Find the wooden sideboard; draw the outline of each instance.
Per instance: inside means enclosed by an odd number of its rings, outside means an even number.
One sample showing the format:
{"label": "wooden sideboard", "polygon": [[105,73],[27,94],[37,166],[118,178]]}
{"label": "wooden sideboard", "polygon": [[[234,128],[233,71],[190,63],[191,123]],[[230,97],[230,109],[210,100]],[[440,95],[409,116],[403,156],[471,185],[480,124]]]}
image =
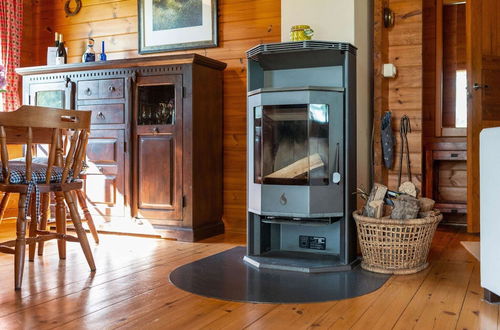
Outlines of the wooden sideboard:
{"label": "wooden sideboard", "polygon": [[23,77],[23,103],[27,104],[92,111],[92,126],[87,152],[89,164],[85,189],[92,213],[109,221],[115,219],[146,219],[158,233],[165,237],[188,241],[193,241],[224,232],[222,213],[222,178],[223,162],[222,139],[222,72],[227,64],[196,54],[138,58],[102,62],[21,68],[16,71]]}

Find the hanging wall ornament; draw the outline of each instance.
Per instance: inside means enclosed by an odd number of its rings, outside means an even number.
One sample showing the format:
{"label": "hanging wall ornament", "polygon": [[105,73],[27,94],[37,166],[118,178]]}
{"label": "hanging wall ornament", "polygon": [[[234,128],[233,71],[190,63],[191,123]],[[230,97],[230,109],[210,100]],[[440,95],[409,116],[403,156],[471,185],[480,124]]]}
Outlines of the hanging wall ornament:
{"label": "hanging wall ornament", "polygon": [[67,0],[66,3],[65,1],[64,10],[67,16],[73,16],[77,14],[78,14],[81,9],[82,5],[82,1],[80,0],[75,0],[76,7],[72,9],[70,8],[72,0]]}

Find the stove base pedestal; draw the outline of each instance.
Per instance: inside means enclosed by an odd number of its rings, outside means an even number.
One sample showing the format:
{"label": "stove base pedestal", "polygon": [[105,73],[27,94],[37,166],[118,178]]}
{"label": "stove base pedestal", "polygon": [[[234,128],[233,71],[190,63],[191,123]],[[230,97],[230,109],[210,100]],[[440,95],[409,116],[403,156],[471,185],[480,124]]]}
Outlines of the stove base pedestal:
{"label": "stove base pedestal", "polygon": [[313,253],[288,251],[271,251],[259,256],[252,256],[246,255],[243,259],[247,264],[260,269],[265,269],[291,271],[310,273],[320,273],[335,272],[350,271],[360,263],[360,258],[356,259],[349,264],[343,264],[340,260],[338,256],[317,254]]}

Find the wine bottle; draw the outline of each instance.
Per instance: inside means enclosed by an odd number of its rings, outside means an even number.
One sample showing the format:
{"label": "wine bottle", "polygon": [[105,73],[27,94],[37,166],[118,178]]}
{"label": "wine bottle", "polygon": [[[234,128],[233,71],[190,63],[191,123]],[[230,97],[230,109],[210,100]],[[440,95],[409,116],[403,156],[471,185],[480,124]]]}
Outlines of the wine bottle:
{"label": "wine bottle", "polygon": [[93,50],[94,43],[94,39],[90,38],[88,40],[87,48],[83,55],[82,56],[82,62],[95,62],[96,58],[94,48]]}
{"label": "wine bottle", "polygon": [[107,56],[105,52],[105,43],[106,42],[102,41],[101,52],[100,57],[100,61],[105,61],[107,60]]}
{"label": "wine bottle", "polygon": [[67,63],[67,55],[66,50],[64,45],[63,36],[62,34],[59,34],[59,44],[56,53],[56,65],[64,64]]}
{"label": "wine bottle", "polygon": [[59,33],[57,32],[55,32],[55,41],[54,46],[57,48],[59,45]]}

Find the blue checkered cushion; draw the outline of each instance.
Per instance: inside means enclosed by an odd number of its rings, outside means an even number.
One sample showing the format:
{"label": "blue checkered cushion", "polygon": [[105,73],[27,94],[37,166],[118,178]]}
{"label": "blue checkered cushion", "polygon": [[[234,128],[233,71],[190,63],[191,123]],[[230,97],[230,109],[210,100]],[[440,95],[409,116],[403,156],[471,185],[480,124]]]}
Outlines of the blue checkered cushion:
{"label": "blue checkered cushion", "polygon": [[[25,162],[17,161],[9,161],[10,179],[10,184],[27,184],[26,173],[26,167]],[[47,166],[42,164],[32,163],[32,180],[39,184],[43,184],[46,182],[46,178]],[[53,167],[51,175],[51,183],[61,183],[63,171],[63,168],[59,167]],[[2,168],[0,164],[0,182],[3,182],[3,174],[1,170]],[[71,172],[69,176],[70,178],[72,173]]]}

